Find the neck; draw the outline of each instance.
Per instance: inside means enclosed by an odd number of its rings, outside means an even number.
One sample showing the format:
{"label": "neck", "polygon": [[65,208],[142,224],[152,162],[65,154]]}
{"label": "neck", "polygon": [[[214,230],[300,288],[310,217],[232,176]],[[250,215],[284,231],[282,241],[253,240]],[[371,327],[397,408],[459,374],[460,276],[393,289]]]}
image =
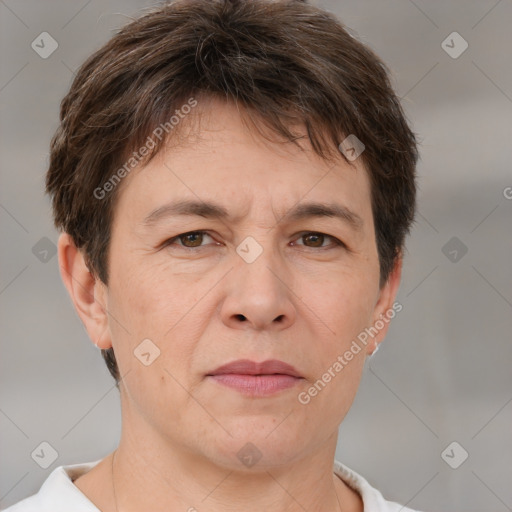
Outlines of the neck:
{"label": "neck", "polygon": [[141,443],[141,439],[129,436],[122,439],[112,464],[112,491],[115,510],[129,512],[143,509],[168,512],[181,511],[193,512],[206,508],[212,512],[228,512],[242,509],[247,512],[264,510],[270,512],[301,512],[305,510],[326,511],[363,511],[360,497],[333,474],[333,454],[324,448],[310,457],[306,457],[287,466],[253,468],[245,471],[235,471],[229,468],[224,468],[178,448],[161,447],[156,443]]}

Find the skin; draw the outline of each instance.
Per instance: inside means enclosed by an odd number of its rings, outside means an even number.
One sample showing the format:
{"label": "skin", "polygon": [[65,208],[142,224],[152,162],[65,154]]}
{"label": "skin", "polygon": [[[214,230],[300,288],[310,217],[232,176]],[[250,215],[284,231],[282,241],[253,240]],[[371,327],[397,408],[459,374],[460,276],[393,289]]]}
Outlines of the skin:
{"label": "skin", "polygon": [[[400,280],[400,258],[385,286],[379,288],[379,265],[371,207],[369,178],[359,158],[351,166],[341,158],[333,166],[314,154],[304,139],[301,150],[291,143],[267,142],[243,123],[237,107],[219,101],[203,99],[187,120],[187,137],[160,152],[147,166],[134,170],[122,182],[115,211],[109,257],[108,287],[90,273],[68,234],[63,233],[58,246],[62,277],[90,338],[100,348],[114,347],[121,374],[122,435],[115,457],[114,479],[118,510],[129,511],[236,511],[363,511],[360,496],[332,473],[339,426],[351,405],[359,384],[366,356],[374,351],[387,332],[387,325],[306,405],[299,402],[298,395],[312,386],[351,345],[356,336],[392,307]],[[276,358],[294,366],[304,376],[295,386],[267,397],[248,397],[205,376],[220,365],[239,359],[258,361]],[[178,198],[222,203],[233,218],[222,220],[191,216],[168,217],[146,227],[143,222],[150,212]],[[112,482],[112,453],[91,470],[74,483],[102,511],[116,510]],[[322,216],[290,222],[285,213],[304,201],[335,202],[348,208],[363,220],[359,231],[339,219]],[[134,356],[134,350],[147,337],[160,349],[160,355],[147,367]],[[264,251],[253,263],[246,263],[235,250],[250,235]],[[243,465],[236,454],[247,443],[252,443],[263,456],[250,468]],[[201,241],[185,236],[162,248],[163,242],[186,232],[206,230]],[[306,231],[329,235],[319,241],[303,236]],[[346,246],[337,246],[331,237],[341,240]]]}

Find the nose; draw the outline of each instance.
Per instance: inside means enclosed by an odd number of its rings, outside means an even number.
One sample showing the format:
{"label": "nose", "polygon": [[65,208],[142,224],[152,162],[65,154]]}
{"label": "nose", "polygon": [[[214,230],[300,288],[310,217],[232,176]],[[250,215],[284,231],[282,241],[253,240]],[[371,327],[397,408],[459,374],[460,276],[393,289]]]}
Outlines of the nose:
{"label": "nose", "polygon": [[267,249],[260,255],[256,261],[249,263],[240,258],[235,263],[235,268],[227,275],[226,296],[221,309],[221,319],[228,327],[245,330],[272,330],[277,331],[288,328],[296,321],[296,308],[293,300],[294,294],[288,283],[292,281],[287,270],[280,262],[277,256]]}

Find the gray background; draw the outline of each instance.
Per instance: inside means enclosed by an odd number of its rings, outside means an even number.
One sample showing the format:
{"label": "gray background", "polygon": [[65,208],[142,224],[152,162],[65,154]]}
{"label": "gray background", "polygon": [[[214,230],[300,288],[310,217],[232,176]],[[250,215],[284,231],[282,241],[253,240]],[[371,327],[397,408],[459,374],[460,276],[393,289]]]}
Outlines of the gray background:
{"label": "gray background", "polygon": [[[422,141],[418,219],[410,238],[399,300],[403,305],[380,352],[369,361],[356,402],[341,428],[337,458],[361,473],[389,498],[423,511],[512,511],[512,376],[511,372],[512,286],[512,199],[511,145],[512,93],[512,1],[333,0],[316,2],[334,12],[365,42],[377,51],[393,70],[395,86]],[[1,305],[0,504],[3,508],[36,491],[55,466],[97,460],[115,448],[120,434],[120,399],[99,353],[87,337],[59,279],[56,256],[42,252],[57,241],[43,187],[50,138],[57,125],[59,103],[70,84],[74,70],[120,26],[153,1],[7,0],[0,1],[1,33],[0,95],[1,121],[0,149],[2,165],[0,198],[1,248],[0,301]],[[58,459],[45,471],[30,456],[43,440],[51,444],[58,453]],[[30,46],[42,31],[49,32],[60,46],[44,60]],[[455,30],[470,44],[467,50],[455,60],[440,45]],[[450,463],[460,462],[463,448],[470,454],[467,461],[453,470],[440,455],[453,440],[460,444],[448,452]],[[448,41],[455,51],[461,48],[459,41]]]}

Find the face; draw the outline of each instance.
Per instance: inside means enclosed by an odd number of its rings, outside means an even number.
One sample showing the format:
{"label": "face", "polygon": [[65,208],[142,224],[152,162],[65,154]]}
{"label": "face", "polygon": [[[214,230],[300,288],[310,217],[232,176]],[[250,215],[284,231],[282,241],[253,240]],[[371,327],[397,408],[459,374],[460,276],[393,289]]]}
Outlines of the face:
{"label": "face", "polygon": [[[290,143],[269,143],[244,126],[236,107],[211,101],[197,107],[201,121],[182,144],[161,152],[145,167],[134,171],[123,180],[115,212],[109,257],[109,282],[104,294],[109,324],[100,337],[103,346],[113,345],[122,377],[123,423],[159,435],[175,445],[230,469],[241,465],[236,453],[248,442],[257,447],[268,467],[311,455],[332,440],[355,395],[366,354],[375,347],[360,343],[358,352],[352,342],[391,305],[391,284],[379,289],[379,265],[371,207],[369,177],[360,163],[350,166],[341,157],[335,165],[326,163],[304,144],[304,152]],[[241,360],[258,363],[276,360],[294,367],[295,373],[280,364],[235,366],[228,373],[216,372],[219,367]],[[338,208],[336,215],[325,216],[326,207]]]}

